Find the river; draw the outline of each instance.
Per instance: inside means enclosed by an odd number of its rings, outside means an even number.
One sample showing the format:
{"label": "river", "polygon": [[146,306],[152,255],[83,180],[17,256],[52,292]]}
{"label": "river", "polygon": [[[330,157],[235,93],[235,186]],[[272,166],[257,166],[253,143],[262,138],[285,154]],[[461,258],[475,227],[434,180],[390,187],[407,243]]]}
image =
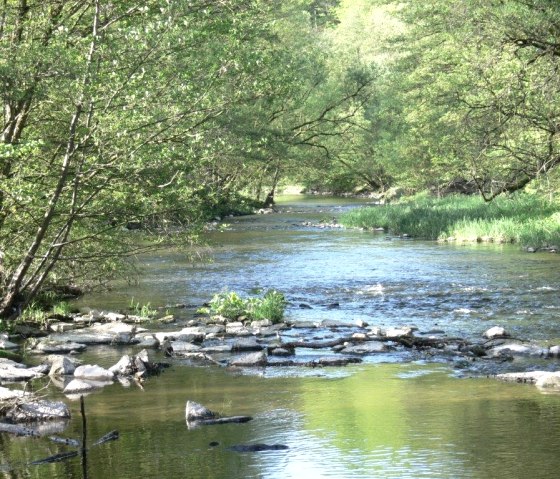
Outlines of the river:
{"label": "river", "polygon": [[[362,364],[332,369],[284,369],[280,371],[236,372],[217,367],[199,368],[175,362],[159,376],[148,379],[143,388],[115,384],[86,397],[89,441],[117,428],[121,439],[89,449],[85,466],[79,457],[51,465],[30,466],[29,462],[69,449],[40,439],[20,439],[0,435],[0,469],[13,478],[224,478],[497,478],[556,477],[560,468],[560,394],[544,394],[531,385],[505,384],[488,378],[463,374],[450,363],[421,360],[406,361],[387,355],[370,357]],[[348,208],[358,206],[358,201],[321,198],[289,197],[279,204],[280,213],[227,219],[221,230],[209,234],[212,261],[189,262],[183,252],[171,251],[145,258],[146,272],[138,286],[118,285],[112,293],[86,297],[81,304],[111,309],[123,308],[131,302],[200,305],[225,288],[246,294],[273,288],[283,291],[290,303],[286,315],[292,319],[352,321],[361,319],[378,326],[414,325],[421,330],[442,329],[451,335],[478,337],[491,326],[503,325],[516,337],[560,342],[560,255],[528,254],[511,245],[451,245],[395,238],[382,233],[318,228],[304,224],[330,220]],[[255,417],[250,423],[187,429],[183,409],[188,398],[228,415],[246,414]],[[97,347],[82,354],[84,361],[110,366],[129,349]],[[255,453],[239,453],[226,449],[232,445],[253,443],[286,444],[290,449]],[[70,402],[74,417],[62,435],[79,438],[82,434],[79,402]],[[179,309],[179,320],[190,320],[195,308]],[[65,398],[56,388],[49,386],[53,397]]]}

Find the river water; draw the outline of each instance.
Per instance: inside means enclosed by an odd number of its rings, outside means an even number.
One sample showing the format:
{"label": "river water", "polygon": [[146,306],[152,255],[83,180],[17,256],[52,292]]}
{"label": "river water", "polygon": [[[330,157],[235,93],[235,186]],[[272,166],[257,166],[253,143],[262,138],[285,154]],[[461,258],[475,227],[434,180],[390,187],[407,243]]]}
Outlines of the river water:
{"label": "river water", "polygon": [[[119,429],[120,440],[89,449],[86,465],[78,458],[55,464],[32,466],[31,461],[70,449],[41,439],[20,439],[0,435],[0,469],[13,478],[238,478],[556,478],[560,467],[560,394],[544,394],[531,385],[505,384],[483,377],[460,375],[451,363],[375,356],[358,365],[329,369],[238,372],[217,367],[199,368],[175,362],[159,376],[148,379],[143,388],[114,384],[86,397],[88,443],[112,429]],[[138,286],[118,286],[109,294],[86,297],[81,303],[109,309],[124,308],[132,300],[139,303],[200,305],[225,288],[245,295],[275,287],[291,301],[286,315],[291,319],[353,321],[361,319],[378,326],[416,325],[421,331],[442,329],[451,335],[479,337],[484,330],[499,323],[517,337],[560,343],[560,255],[524,253],[509,245],[448,245],[389,237],[385,234],[305,226],[303,222],[329,220],[358,202],[300,197],[283,200],[280,214],[227,219],[228,226],[209,235],[213,261],[189,262],[181,252],[168,252],[145,259],[147,272]],[[187,429],[183,409],[188,398],[227,415],[253,415],[251,423]],[[84,352],[83,360],[109,367],[130,349],[101,347]],[[286,444],[290,449],[255,453],[239,453],[226,449],[234,444]],[[62,436],[81,437],[79,402],[71,401],[73,417]],[[189,319],[195,308],[179,310],[180,321]],[[53,385],[51,395],[64,398]],[[547,361],[546,367],[556,369],[558,364]]]}

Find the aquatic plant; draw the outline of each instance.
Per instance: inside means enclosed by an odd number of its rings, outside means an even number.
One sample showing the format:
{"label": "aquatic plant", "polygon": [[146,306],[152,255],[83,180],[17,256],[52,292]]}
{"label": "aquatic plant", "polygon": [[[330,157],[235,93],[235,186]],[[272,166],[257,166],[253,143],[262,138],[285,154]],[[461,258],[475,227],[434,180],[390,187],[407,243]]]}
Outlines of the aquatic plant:
{"label": "aquatic plant", "polygon": [[215,294],[207,307],[198,309],[198,312],[212,316],[221,316],[227,319],[234,320],[241,318],[245,318],[249,320],[259,320],[268,319],[274,323],[280,322],[282,320],[286,306],[286,300],[283,294],[275,290],[270,290],[265,293],[263,297],[250,297],[245,299],[235,292],[225,291]]}
{"label": "aquatic plant", "polygon": [[393,204],[368,207],[350,211],[341,217],[341,223],[348,227],[375,228],[381,227],[395,234],[407,234],[417,238],[464,241],[484,241],[516,243],[539,248],[560,244],[560,205],[542,196],[535,194],[522,193],[498,198],[489,203],[477,196],[455,195],[438,199],[425,194],[418,195]]}

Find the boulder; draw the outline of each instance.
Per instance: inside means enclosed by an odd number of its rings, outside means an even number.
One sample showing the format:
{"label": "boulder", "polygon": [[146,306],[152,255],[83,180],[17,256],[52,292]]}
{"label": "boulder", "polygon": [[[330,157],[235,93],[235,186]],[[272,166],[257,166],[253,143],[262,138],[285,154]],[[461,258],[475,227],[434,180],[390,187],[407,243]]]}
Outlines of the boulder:
{"label": "boulder", "polygon": [[384,335],[385,337],[390,339],[407,338],[412,337],[413,332],[415,328],[409,327],[402,327],[400,328],[389,328],[385,330]]}
{"label": "boulder", "polygon": [[483,336],[488,339],[492,339],[509,337],[509,335],[503,327],[495,326],[494,326],[483,333]]}
{"label": "boulder", "polygon": [[554,357],[556,358],[560,357],[560,345],[556,345],[551,347],[550,346],[548,354],[550,357]]}
{"label": "boulder", "polygon": [[229,362],[230,366],[247,367],[253,367],[266,366],[268,362],[268,358],[265,351],[258,351],[260,352],[251,353],[235,359]]}
{"label": "boulder", "polygon": [[74,377],[78,378],[87,379],[91,379],[112,380],[114,377],[114,373],[108,370],[96,365],[81,365],[75,369]]}
{"label": "boulder", "polygon": [[64,356],[58,356],[53,358],[49,372],[49,376],[63,376],[75,374],[74,373],[76,366],[73,361],[68,358]]}

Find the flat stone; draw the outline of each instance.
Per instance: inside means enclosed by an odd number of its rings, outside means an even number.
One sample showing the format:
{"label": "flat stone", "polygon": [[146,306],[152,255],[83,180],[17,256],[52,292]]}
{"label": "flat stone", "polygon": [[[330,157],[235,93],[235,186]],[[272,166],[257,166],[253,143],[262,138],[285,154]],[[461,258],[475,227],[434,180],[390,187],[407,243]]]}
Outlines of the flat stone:
{"label": "flat stone", "polygon": [[40,421],[45,420],[61,419],[70,418],[70,411],[66,404],[59,401],[36,400],[29,402],[21,403],[7,412],[6,418],[14,422]]}
{"label": "flat stone", "polygon": [[87,348],[85,344],[69,340],[59,340],[51,338],[45,338],[38,341],[30,350],[31,352],[41,354],[64,354],[74,352],[82,351]]}
{"label": "flat stone", "polygon": [[390,350],[390,347],[386,343],[379,341],[368,341],[362,343],[349,345],[340,350],[341,353],[350,354],[361,354],[359,355],[373,354],[385,352]]}
{"label": "flat stone", "polygon": [[61,333],[81,328],[82,326],[78,324],[72,323],[58,322],[54,322],[56,323],[50,323],[49,325],[49,329],[54,332]]}
{"label": "flat stone", "polygon": [[232,350],[241,352],[246,351],[258,351],[263,349],[263,345],[257,342],[257,339],[254,337],[245,338],[237,339],[232,343]]}
{"label": "flat stone", "polygon": [[7,339],[0,339],[0,349],[7,350],[11,350],[18,349],[19,347],[19,345],[10,341]]}
{"label": "flat stone", "polygon": [[18,367],[9,367],[7,368],[0,368],[0,381],[5,381],[9,382],[18,381],[26,381],[45,376],[41,373],[30,369]]}
{"label": "flat stone", "polygon": [[104,333],[87,328],[75,331],[70,331],[66,333],[56,333],[50,336],[50,340],[59,343],[78,343],[82,345],[91,345],[110,344],[115,340],[115,335],[110,333]]}
{"label": "flat stone", "polygon": [[4,401],[23,398],[25,396],[30,396],[30,393],[26,392],[22,390],[14,390],[4,387],[0,387],[0,401]]}
{"label": "flat stone", "polygon": [[546,376],[550,374],[550,372],[544,371],[530,371],[528,372],[518,372],[497,374],[496,377],[497,379],[508,382],[527,383],[534,384],[541,378]]}
{"label": "flat stone", "polygon": [[243,323],[239,322],[236,322],[232,323],[228,323],[226,326],[226,334],[238,336],[248,336],[252,334],[252,331],[248,328],[243,325]]}
{"label": "flat stone", "polygon": [[218,344],[214,345],[210,345],[204,346],[203,344],[202,351],[202,352],[215,354],[218,353],[231,353],[232,351],[232,345],[230,344]]}
{"label": "flat stone", "polygon": [[74,377],[84,379],[108,379],[112,380],[114,376],[113,372],[96,365],[82,365],[77,367],[74,373]]}
{"label": "flat stone", "polygon": [[549,355],[549,349],[534,345],[527,345],[515,343],[507,343],[491,348],[486,352],[488,356],[497,357],[505,355],[518,356],[545,357]]}
{"label": "flat stone", "polygon": [[137,336],[138,341],[140,342],[136,345],[143,348],[150,348],[154,349],[159,347],[160,346],[160,342],[154,335],[150,334],[148,335],[141,336]]}
{"label": "flat stone", "polygon": [[105,387],[105,386],[113,384],[112,381],[105,381],[85,379],[74,379],[70,381],[63,391],[64,394],[68,394],[70,395],[83,393],[88,392]]}
{"label": "flat stone", "polygon": [[251,353],[235,359],[229,362],[231,366],[246,367],[253,367],[266,366],[268,362],[267,354],[263,351],[258,351],[260,352]]}
{"label": "flat stone", "polygon": [[197,352],[201,350],[201,346],[193,344],[189,342],[181,341],[174,341],[170,343],[170,344],[173,349],[173,353],[175,354],[188,353]]}

